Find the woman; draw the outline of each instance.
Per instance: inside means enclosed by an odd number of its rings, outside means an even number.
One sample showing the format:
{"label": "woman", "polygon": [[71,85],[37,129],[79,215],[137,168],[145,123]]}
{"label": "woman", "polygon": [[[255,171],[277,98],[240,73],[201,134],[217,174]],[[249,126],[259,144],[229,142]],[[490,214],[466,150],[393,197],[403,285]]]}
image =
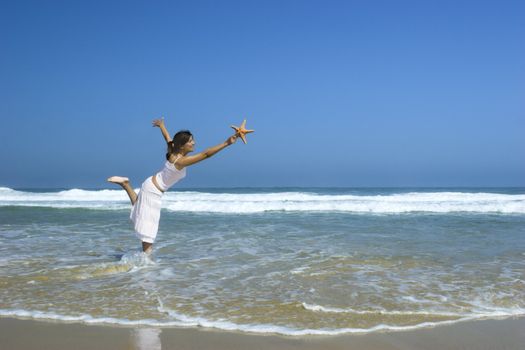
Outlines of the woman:
{"label": "woman", "polygon": [[186,167],[190,166],[210,157],[232,144],[235,143],[239,134],[237,133],[230,137],[224,142],[195,155],[187,155],[194,150],[195,143],[192,134],[186,130],[180,131],[174,135],[172,140],[165,126],[163,118],[153,121],[153,126],[159,127],[168,145],[168,149],[164,166],[159,172],[148,178],[142,184],[141,189],[138,195],[133,189],[127,177],[113,176],[107,179],[107,181],[120,185],[127,193],[132,204],[132,208],[130,218],[134,224],[134,228],[136,235],[142,242],[142,251],[148,254],[152,252],[152,246],[157,234],[161,208],[161,200],[162,194],[166,191],[174,184],[186,176]]}

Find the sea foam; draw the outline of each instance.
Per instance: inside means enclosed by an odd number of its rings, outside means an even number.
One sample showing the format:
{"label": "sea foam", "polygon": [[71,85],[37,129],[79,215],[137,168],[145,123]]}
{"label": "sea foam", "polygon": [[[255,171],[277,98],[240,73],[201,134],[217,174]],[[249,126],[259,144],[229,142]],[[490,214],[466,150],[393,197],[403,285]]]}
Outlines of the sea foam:
{"label": "sea foam", "polygon": [[[525,214],[525,194],[515,194],[448,192],[426,192],[396,193],[385,195],[323,194],[308,192],[241,193],[216,193],[189,191],[175,191],[164,194],[163,206],[167,211],[179,212],[249,214],[275,211],[306,212],[342,212],[368,214],[395,214],[420,212],[425,213],[452,213],[456,212],[510,214]],[[0,191],[0,206],[33,206],[59,208],[80,208],[104,210],[120,210],[129,209],[129,200],[123,190],[90,190],[74,189],[57,192],[48,192],[42,193],[18,191],[3,187]]]}
{"label": "sea foam", "polygon": [[237,331],[261,334],[278,334],[290,336],[325,335],[356,334],[370,333],[380,331],[402,331],[448,325],[466,321],[482,319],[496,319],[520,316],[525,316],[525,310],[521,309],[510,313],[495,312],[484,314],[471,314],[457,319],[432,322],[423,322],[418,324],[401,326],[386,324],[379,324],[369,328],[336,328],[304,329],[268,324],[240,324],[226,320],[210,320],[204,317],[198,317],[190,316],[165,308],[159,300],[159,311],[168,315],[169,320],[143,319],[133,320],[110,317],[96,317],[86,314],[73,316],[57,314],[51,312],[31,311],[19,309],[0,309],[0,316],[26,319],[49,320],[90,324],[104,324],[126,326],[180,327],[186,328],[195,327],[200,327],[231,331]]}

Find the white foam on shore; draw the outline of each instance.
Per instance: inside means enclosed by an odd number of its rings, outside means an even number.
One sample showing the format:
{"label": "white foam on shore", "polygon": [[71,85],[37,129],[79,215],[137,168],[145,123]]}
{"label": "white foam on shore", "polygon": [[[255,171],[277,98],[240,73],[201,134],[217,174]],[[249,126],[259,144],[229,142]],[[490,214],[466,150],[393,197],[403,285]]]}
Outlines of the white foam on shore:
{"label": "white foam on shore", "polygon": [[358,334],[370,333],[380,331],[403,331],[454,324],[460,322],[482,319],[501,319],[510,317],[525,316],[525,309],[510,313],[494,312],[490,314],[475,314],[457,319],[434,322],[424,322],[419,324],[407,326],[400,326],[384,324],[379,324],[370,328],[344,328],[332,329],[328,328],[316,329],[300,329],[269,324],[239,324],[225,320],[212,321],[202,317],[188,316],[166,308],[162,304],[159,299],[159,311],[168,315],[172,320],[165,320],[145,319],[133,320],[108,317],[96,317],[86,314],[75,316],[62,315],[50,312],[30,311],[18,309],[0,309],[0,316],[40,320],[49,320],[67,322],[76,322],[90,324],[132,326],[175,327],[200,327],[211,328],[228,331],[236,331],[260,334],[278,334],[290,336],[325,335]]}
{"label": "white foam on shore", "polygon": [[336,313],[347,313],[351,314],[372,315],[427,315],[458,317],[470,317],[472,314],[464,313],[445,312],[439,311],[400,311],[392,310],[394,311],[382,310],[357,310],[350,308],[340,308],[328,307],[317,305],[302,303],[303,309],[315,312]]}
{"label": "white foam on shore", "polygon": [[445,312],[437,310],[415,311],[387,310],[357,310],[350,308],[343,308],[327,307],[313,304],[301,303],[304,309],[314,312],[337,313],[344,313],[370,315],[370,314],[389,315],[413,315],[444,316],[466,318],[493,318],[506,317],[521,316],[525,315],[525,309],[520,307],[510,308],[505,308],[490,306],[484,304],[478,303],[473,304],[474,308],[468,312]]}
{"label": "white foam on shore", "polygon": [[[525,194],[515,194],[449,192],[418,192],[383,195],[333,195],[304,192],[244,193],[214,193],[186,191],[182,192],[169,192],[164,195],[163,207],[170,211],[179,212],[244,213],[258,213],[271,211],[318,212],[338,212],[384,214],[393,214],[419,212],[428,213],[451,213],[456,212],[479,213],[525,214]],[[102,190],[94,191],[75,189],[57,192],[36,193],[18,191],[3,187],[0,190],[0,206],[34,206],[58,208],[79,208],[113,210],[129,209],[130,205],[126,193],[121,190]]]}

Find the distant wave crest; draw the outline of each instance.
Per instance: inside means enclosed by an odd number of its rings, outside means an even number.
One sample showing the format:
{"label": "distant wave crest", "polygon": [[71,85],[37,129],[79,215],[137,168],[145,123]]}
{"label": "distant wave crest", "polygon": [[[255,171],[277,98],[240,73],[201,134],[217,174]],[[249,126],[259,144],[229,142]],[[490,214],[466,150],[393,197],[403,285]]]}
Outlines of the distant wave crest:
{"label": "distant wave crest", "polygon": [[[480,213],[525,214],[525,194],[515,194],[448,192],[416,192],[381,195],[335,194],[322,194],[310,192],[237,193],[218,193],[187,191],[169,192],[164,195],[163,206],[166,210],[176,212],[246,213],[259,213],[273,211],[308,212],[341,212],[371,214],[392,214],[422,212],[431,213],[450,213],[457,212]],[[73,189],[56,192],[31,192],[19,191],[0,186],[0,206],[33,206],[59,208],[80,208],[106,210],[120,210],[129,208],[129,200],[123,190],[91,190]]]}

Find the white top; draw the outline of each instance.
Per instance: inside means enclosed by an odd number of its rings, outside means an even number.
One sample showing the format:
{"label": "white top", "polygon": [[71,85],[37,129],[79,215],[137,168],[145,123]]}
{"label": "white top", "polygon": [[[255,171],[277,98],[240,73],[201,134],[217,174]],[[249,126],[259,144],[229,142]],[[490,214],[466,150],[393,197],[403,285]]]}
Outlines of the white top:
{"label": "white top", "polygon": [[158,184],[162,191],[166,191],[173,185],[180,180],[186,176],[186,168],[181,169],[183,170],[178,170],[172,162],[166,161],[162,170],[155,175]]}

